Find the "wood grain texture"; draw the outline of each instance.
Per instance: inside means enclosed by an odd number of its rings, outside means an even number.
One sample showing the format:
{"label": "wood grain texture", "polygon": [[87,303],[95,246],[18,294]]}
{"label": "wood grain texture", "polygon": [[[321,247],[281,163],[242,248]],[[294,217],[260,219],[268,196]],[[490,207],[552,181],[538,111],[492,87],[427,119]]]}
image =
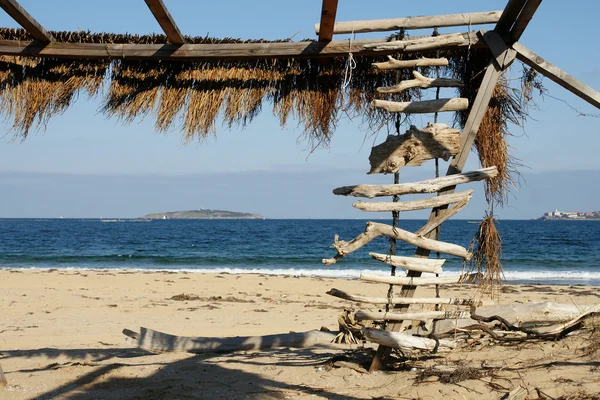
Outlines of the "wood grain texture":
{"label": "wood grain texture", "polygon": [[367,320],[384,321],[395,321],[412,320],[425,321],[432,320],[455,319],[463,319],[470,318],[470,311],[430,311],[414,312],[402,313],[357,311],[355,315],[356,319],[364,321]]}
{"label": "wood grain texture", "polygon": [[36,40],[47,43],[54,41],[53,36],[49,33],[15,0],[0,0],[0,7],[12,18],[20,25]]}
{"label": "wood grain texture", "polygon": [[409,298],[392,296],[391,299],[384,297],[373,297],[351,294],[345,292],[337,289],[330,289],[326,294],[342,299],[359,303],[384,305],[385,304],[397,305],[398,304],[445,304],[452,305],[473,306],[487,305],[494,304],[491,302],[486,302],[478,300],[459,298]]}
{"label": "wood grain texture", "polygon": [[[446,27],[491,24],[496,23],[500,18],[502,11],[475,12],[471,13],[452,14],[429,16],[421,16],[401,18],[370,20],[344,21],[335,23],[333,27],[333,34],[345,34],[375,32],[381,32],[401,30],[424,29],[438,27]],[[318,35],[320,32],[320,24],[315,24],[315,30]]]}
{"label": "wood grain texture", "polygon": [[376,260],[380,261],[393,266],[399,267],[405,270],[417,271],[431,273],[440,274],[443,272],[442,267],[446,260],[442,259],[426,259],[422,258],[398,256],[371,252],[368,254]]}
{"label": "wood grain texture", "polygon": [[473,190],[469,190],[464,192],[455,193],[428,198],[408,201],[388,202],[367,202],[359,201],[353,204],[353,207],[366,212],[390,212],[397,211],[401,212],[435,208],[463,201],[469,201],[472,196]]}
{"label": "wood grain texture", "polygon": [[450,350],[456,347],[456,345],[453,341],[442,339],[437,343],[432,339],[414,336],[408,334],[384,331],[378,329],[368,328],[363,328],[362,333],[368,341],[395,348],[404,349],[416,349],[432,351],[437,346],[439,350],[445,351]]}
{"label": "wood grain texture", "polygon": [[317,33],[319,37],[319,41],[323,41],[327,42],[332,40],[334,30],[334,26],[337,12],[338,4],[338,0],[323,0],[322,2],[321,19],[317,29]]}
{"label": "wood grain texture", "polygon": [[414,80],[405,80],[396,85],[385,87],[381,87],[377,88],[377,92],[382,93],[398,93],[408,89],[418,87],[422,88],[439,87],[461,87],[464,85],[461,80],[445,78],[428,78],[416,71],[413,71]]}
{"label": "wood grain texture", "polygon": [[383,70],[387,70],[405,68],[415,67],[432,66],[447,66],[449,62],[447,58],[428,58],[424,57],[416,59],[410,60],[397,60],[391,56],[387,56],[389,61],[383,62],[373,63],[372,66],[378,69]]}
{"label": "wood grain texture", "polygon": [[162,0],[145,0],[145,2],[164,32],[167,37],[172,44],[180,45],[185,43],[185,40],[170,13]]}
{"label": "wood grain texture", "polygon": [[365,184],[339,187],[333,190],[334,195],[339,195],[370,198],[411,194],[433,193],[438,192],[449,187],[455,187],[458,185],[482,180],[497,176],[498,172],[496,167],[490,167],[452,175],[444,176],[437,178],[420,181],[397,184],[381,185],[373,185]]}
{"label": "wood grain texture", "polygon": [[371,106],[375,108],[380,108],[390,112],[398,112],[414,114],[430,113],[447,112],[462,111],[467,109],[469,104],[467,98],[444,98],[440,99],[405,102],[398,102],[382,100],[373,100]]}

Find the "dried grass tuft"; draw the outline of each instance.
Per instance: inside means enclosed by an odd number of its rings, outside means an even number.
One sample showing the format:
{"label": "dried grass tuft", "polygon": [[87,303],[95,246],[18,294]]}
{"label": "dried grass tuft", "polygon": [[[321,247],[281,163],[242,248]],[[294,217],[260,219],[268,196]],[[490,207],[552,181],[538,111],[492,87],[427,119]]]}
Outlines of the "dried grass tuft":
{"label": "dried grass tuft", "polygon": [[500,260],[502,256],[502,241],[498,232],[493,215],[487,214],[479,225],[479,229],[471,244],[471,250],[473,253],[471,260],[471,272],[477,272],[482,274],[479,287],[481,293],[488,294],[492,297],[499,297],[503,275],[502,265]]}

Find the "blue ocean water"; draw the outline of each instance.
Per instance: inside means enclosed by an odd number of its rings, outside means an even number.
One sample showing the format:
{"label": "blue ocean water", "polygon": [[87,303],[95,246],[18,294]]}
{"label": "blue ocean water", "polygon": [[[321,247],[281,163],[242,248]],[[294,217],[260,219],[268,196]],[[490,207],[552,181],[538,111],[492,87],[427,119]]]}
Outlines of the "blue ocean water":
{"label": "blue ocean water", "polygon": [[[195,270],[238,273],[251,272],[274,274],[312,275],[332,277],[358,277],[361,271],[368,270],[388,271],[387,266],[368,257],[368,252],[387,253],[389,244],[386,238],[379,238],[330,267],[325,267],[320,259],[332,257],[335,253],[330,247],[336,233],[343,240],[351,240],[365,230],[366,220],[156,220],[150,222],[120,222],[108,223],[95,219],[0,219],[0,268],[139,269],[182,270]],[[528,221],[507,220],[497,223],[503,241],[505,278],[509,281],[571,284],[575,283],[600,285],[600,221]],[[451,220],[442,225],[441,240],[468,247],[479,225],[463,220]],[[445,273],[459,271],[463,267],[460,259],[450,256],[443,256],[448,260],[444,266]],[[425,223],[421,220],[401,220],[400,227],[413,232]],[[411,256],[415,247],[399,242],[397,254]]]}

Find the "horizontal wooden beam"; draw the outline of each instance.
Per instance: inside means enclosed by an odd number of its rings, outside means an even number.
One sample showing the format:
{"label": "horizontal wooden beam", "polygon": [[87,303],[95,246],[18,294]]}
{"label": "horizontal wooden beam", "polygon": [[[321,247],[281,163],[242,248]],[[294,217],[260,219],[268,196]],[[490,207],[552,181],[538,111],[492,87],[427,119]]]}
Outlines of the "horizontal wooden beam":
{"label": "horizontal wooden beam", "polygon": [[446,260],[444,259],[429,259],[413,257],[398,256],[386,254],[375,253],[370,253],[368,254],[376,260],[380,261],[393,266],[399,267],[405,270],[440,274],[443,272],[442,267]]}
{"label": "horizontal wooden beam", "polygon": [[403,313],[381,312],[357,311],[355,315],[356,319],[361,321],[368,320],[385,321],[383,320],[392,321],[417,320],[420,321],[434,320],[453,319],[463,319],[470,318],[470,311],[433,311],[411,312]]}
{"label": "horizontal wooden beam", "polygon": [[401,212],[428,209],[444,206],[458,202],[471,200],[473,190],[469,190],[467,191],[454,193],[450,194],[415,200],[391,202],[369,202],[359,201],[353,204],[353,207],[366,212]]}
{"label": "horizontal wooden beam", "polygon": [[446,66],[450,63],[447,58],[427,58],[423,57],[418,59],[408,60],[398,60],[392,57],[393,56],[388,56],[388,61],[384,62],[372,63],[373,67],[382,70],[386,70],[395,69],[416,67],[431,66]]}
{"label": "horizontal wooden beam", "polygon": [[440,99],[408,102],[398,102],[382,100],[373,100],[371,106],[375,108],[381,108],[390,112],[417,113],[426,113],[449,112],[466,110],[469,104],[467,98],[444,98]]}
{"label": "horizontal wooden beam", "polygon": [[321,20],[316,29],[319,37],[319,41],[323,41],[328,42],[332,40],[336,15],[337,14],[338,0],[322,0]]}
{"label": "horizontal wooden beam", "polygon": [[[78,59],[120,59],[143,60],[175,60],[179,61],[202,60],[236,60],[282,58],[311,58],[345,56],[351,53],[355,56],[369,56],[416,52],[421,51],[418,44],[424,41],[429,45],[430,36],[422,38],[411,38],[410,45],[400,52],[396,49],[368,49],[363,46],[368,44],[387,43],[388,39],[377,39],[323,42],[315,41],[263,43],[215,44],[185,44],[181,45],[165,44],[120,44],[98,43],[74,43],[54,42],[43,45],[37,42],[10,40],[0,40],[0,55],[8,55],[26,57],[40,57]],[[466,47],[470,44],[466,39],[447,48],[455,48]],[[473,34],[472,46],[485,46],[485,42],[478,40],[477,35]]]}
{"label": "horizontal wooden beam", "polygon": [[457,275],[442,277],[436,277],[428,278],[404,276],[404,277],[380,275],[381,274],[365,273],[361,273],[360,279],[369,282],[382,283],[394,285],[407,285],[414,286],[433,285],[442,284],[465,283],[473,283],[480,279],[481,274]]}
{"label": "horizontal wooden beam", "polygon": [[147,5],[169,40],[172,44],[179,45],[184,44],[185,40],[171,15],[162,0],[145,0]]}
{"label": "horizontal wooden beam", "polygon": [[457,33],[416,38],[410,38],[401,40],[397,40],[381,43],[366,44],[365,48],[378,51],[395,50],[399,52],[407,51],[422,52],[430,50],[434,50],[444,48],[450,48],[476,46],[476,47],[487,46],[479,38],[477,32],[466,32],[464,33]]}
{"label": "horizontal wooden beam", "polygon": [[460,87],[465,86],[461,80],[448,78],[428,78],[424,76],[417,71],[413,71],[413,75],[415,79],[409,80],[404,80],[394,86],[380,87],[377,88],[377,92],[382,93],[398,93],[408,89],[417,87],[421,88],[440,87]]}
{"label": "horizontal wooden beam", "polygon": [[35,39],[47,43],[55,40],[53,36],[49,33],[25,10],[21,6],[16,0],[0,0],[0,7],[12,18],[18,23]]}
{"label": "horizontal wooden beam", "polygon": [[498,172],[496,167],[490,167],[468,172],[450,175],[422,181],[388,185],[370,185],[364,184],[360,185],[339,187],[333,190],[334,195],[340,195],[371,198],[377,197],[425,193],[435,193],[445,188],[454,186],[461,184],[488,179],[497,176]]}
{"label": "horizontal wooden beam", "polygon": [[[429,16],[422,16],[402,18],[371,20],[365,20],[338,22],[333,26],[333,34],[345,34],[375,32],[397,31],[402,29],[407,30],[440,27],[466,26],[471,25],[492,24],[497,22],[500,18],[502,11],[490,11],[488,12],[480,12],[456,14]],[[315,24],[315,32],[320,35],[320,24]]]}
{"label": "horizontal wooden beam", "polygon": [[600,93],[559,68],[546,61],[541,57],[526,47],[519,43],[514,43],[512,47],[516,50],[518,59],[538,72],[569,91],[588,102],[597,108],[600,108]]}
{"label": "horizontal wooden beam", "polygon": [[334,288],[329,290],[326,294],[342,299],[355,302],[369,304],[443,304],[469,306],[480,306],[485,304],[489,305],[494,303],[479,300],[460,298],[409,298],[392,296],[391,298],[383,297],[373,297],[351,294]]}
{"label": "horizontal wooden beam", "polygon": [[450,340],[442,339],[435,340],[433,339],[415,336],[405,333],[392,332],[370,328],[362,328],[362,332],[366,339],[369,341],[394,348],[405,349],[417,349],[431,351],[435,350],[440,351],[448,351],[453,349],[457,346],[455,342]]}

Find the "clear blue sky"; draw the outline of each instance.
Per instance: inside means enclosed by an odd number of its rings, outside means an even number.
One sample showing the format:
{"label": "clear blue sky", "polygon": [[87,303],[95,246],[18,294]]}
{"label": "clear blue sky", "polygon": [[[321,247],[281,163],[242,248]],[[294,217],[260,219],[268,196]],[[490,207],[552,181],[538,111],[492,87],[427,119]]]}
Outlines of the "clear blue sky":
{"label": "clear blue sky", "polygon": [[[99,103],[82,98],[64,114],[51,120],[46,130],[32,135],[22,143],[13,141],[9,132],[0,141],[0,190],[11,195],[0,199],[0,217],[37,216],[87,216],[112,215],[135,216],[135,211],[115,203],[108,206],[89,199],[83,203],[72,193],[66,198],[65,186],[39,187],[40,193],[50,193],[51,202],[30,198],[31,183],[18,185],[7,177],[9,173],[52,173],[85,175],[90,177],[143,175],[145,180],[156,175],[176,176],[228,172],[264,172],[264,179],[273,179],[273,173],[304,171],[308,172],[340,170],[337,176],[344,176],[343,169],[354,170],[347,175],[355,180],[357,169],[366,171],[371,143],[383,140],[384,133],[363,143],[365,133],[355,121],[342,121],[329,148],[318,150],[309,156],[307,144],[297,140],[303,134],[293,121],[284,129],[280,128],[269,107],[264,107],[261,115],[244,130],[230,130],[219,127],[216,139],[210,138],[204,143],[183,144],[177,130],[165,135],[154,134],[152,118],[124,126],[97,113]],[[227,37],[279,39],[296,34],[295,39],[314,37],[313,25],[320,17],[320,1],[202,1],[164,0],[184,34]],[[580,117],[566,105],[547,97],[526,127],[526,136],[518,129],[511,141],[516,156],[530,167],[529,174],[560,170],[599,170],[600,166],[597,150],[600,146],[600,119]],[[600,54],[595,32],[596,17],[600,11],[600,1],[576,1],[576,8],[564,2],[545,0],[520,42],[596,89],[600,89]],[[142,0],[113,1],[57,0],[50,2],[35,0],[21,0],[21,4],[46,28],[52,30],[89,30],[93,32],[127,32],[143,34],[161,31]],[[381,0],[375,8],[363,0],[342,0],[339,6],[338,21],[503,9],[505,1],[453,1],[404,2]],[[139,209],[150,211],[200,206],[216,208],[225,203],[232,208],[267,213],[257,206],[220,201],[217,196],[210,204],[202,203],[202,192],[175,200],[162,190],[148,196]],[[600,112],[550,81],[544,80],[550,92],[586,114]],[[266,209],[278,217],[307,217],[315,206],[290,210],[280,204],[286,198],[282,192]],[[303,186],[298,196],[319,187],[324,205],[332,196],[324,183],[305,179],[298,184]],[[507,217],[535,216],[539,213],[534,204],[519,201],[520,212],[511,207],[505,211]],[[18,27],[9,17],[0,11],[0,26]],[[387,181],[391,177],[373,177],[364,175],[360,183]],[[405,170],[402,179],[407,180],[423,172]],[[356,216],[333,208],[331,217]],[[469,168],[477,168],[476,157],[471,156]],[[3,123],[0,127],[6,133],[10,124]],[[577,206],[565,203],[566,208]],[[27,198],[27,209],[22,207]],[[80,211],[69,214],[75,208]]]}

